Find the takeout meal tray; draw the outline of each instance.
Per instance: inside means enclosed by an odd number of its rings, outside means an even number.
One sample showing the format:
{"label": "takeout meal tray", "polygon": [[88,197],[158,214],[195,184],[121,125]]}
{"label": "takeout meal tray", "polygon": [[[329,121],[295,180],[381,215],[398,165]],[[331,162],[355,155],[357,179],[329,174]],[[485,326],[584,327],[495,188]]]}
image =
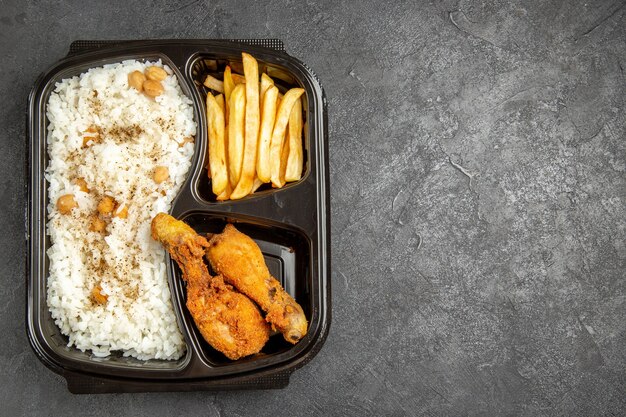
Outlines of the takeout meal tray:
{"label": "takeout meal tray", "polygon": [[[29,156],[26,168],[28,180],[27,235],[27,333],[33,349],[43,363],[66,379],[70,392],[81,393],[206,390],[211,389],[265,389],[286,387],[292,372],[310,361],[320,349],[328,333],[331,319],[330,298],[330,223],[326,99],[318,79],[307,66],[287,54],[280,40],[148,40],[144,41],[76,41],[71,45],[69,54],[40,76],[30,93],[27,125],[29,136]],[[198,331],[185,306],[185,291],[178,267],[167,257],[168,280],[175,312],[187,346],[187,352],[178,360],[139,360],[119,354],[101,358],[67,345],[68,341],[55,324],[48,309],[46,295],[49,262],[46,253],[51,243],[46,233],[48,185],[44,175],[48,160],[46,141],[47,128],[46,105],[56,83],[66,78],[78,75],[91,68],[129,59],[160,60],[174,71],[182,91],[193,101],[194,115],[198,127],[192,164],[186,182],[172,205],[170,214],[192,226],[198,233],[219,232],[230,221],[259,244],[271,272],[302,307],[309,323],[308,334],[296,345],[287,344],[280,335],[272,337],[259,355],[231,362],[208,345]],[[219,74],[227,63],[240,62],[242,50],[258,59],[261,71],[272,71],[283,88],[304,87],[303,103],[305,126],[303,134],[304,168],[302,179],[279,189],[266,188],[237,201],[215,201],[207,174],[207,124],[204,104],[207,92],[202,82],[208,70]]]}

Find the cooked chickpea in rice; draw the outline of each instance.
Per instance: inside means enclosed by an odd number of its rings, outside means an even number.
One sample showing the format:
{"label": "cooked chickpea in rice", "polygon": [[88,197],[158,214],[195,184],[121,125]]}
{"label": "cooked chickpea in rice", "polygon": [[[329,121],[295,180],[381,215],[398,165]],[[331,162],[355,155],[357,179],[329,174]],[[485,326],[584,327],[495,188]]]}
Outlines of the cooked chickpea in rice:
{"label": "cooked chickpea in rice", "polygon": [[57,201],[57,210],[62,214],[69,214],[74,208],[78,207],[78,205],[74,198],[74,194],[65,194],[60,197]]}

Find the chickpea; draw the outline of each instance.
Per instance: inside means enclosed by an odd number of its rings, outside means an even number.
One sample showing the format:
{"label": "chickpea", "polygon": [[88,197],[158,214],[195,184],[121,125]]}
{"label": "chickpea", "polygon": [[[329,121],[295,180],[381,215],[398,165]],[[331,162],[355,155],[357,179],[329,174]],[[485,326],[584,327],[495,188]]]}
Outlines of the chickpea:
{"label": "chickpea", "polygon": [[122,219],[126,219],[128,216],[128,205],[125,204],[123,205],[117,209],[113,215],[113,217],[117,217]]}
{"label": "chickpea", "polygon": [[105,230],[106,226],[106,222],[99,217],[98,215],[93,215],[91,221],[89,228],[90,231],[99,232],[101,232]]}
{"label": "chickpea", "polygon": [[81,191],[86,193],[89,192],[89,187],[88,189],[87,183],[84,178],[77,178],[74,182],[75,184],[79,186]]}
{"label": "chickpea", "polygon": [[160,82],[158,81],[148,79],[148,80],[144,81],[143,86],[143,87],[145,94],[151,97],[156,97],[160,95],[164,92],[164,89]]}
{"label": "chickpea", "polygon": [[91,296],[92,299],[95,303],[100,304],[104,304],[108,301],[108,297],[107,295],[102,293],[102,288],[100,284],[98,284],[92,289]]}
{"label": "chickpea", "polygon": [[141,92],[143,89],[143,84],[146,80],[146,76],[141,72],[136,70],[128,74],[128,81],[129,87],[134,88],[138,91]]}
{"label": "chickpea", "polygon": [[69,214],[72,210],[74,208],[78,207],[78,205],[74,198],[74,194],[66,194],[59,197],[56,204],[59,212],[64,215]]}
{"label": "chickpea", "polygon": [[145,71],[145,74],[147,78],[148,79],[156,81],[162,81],[166,78],[168,74],[167,73],[163,68],[155,66],[150,66],[152,67],[148,67]]}
{"label": "chickpea", "polygon": [[116,205],[115,201],[112,197],[108,196],[105,196],[99,203],[97,207],[97,211],[102,215],[110,215],[113,211],[114,210]]}
{"label": "chickpea", "polygon": [[89,142],[89,141],[93,141],[94,143],[98,143],[100,140],[98,127],[94,125],[92,125],[84,132],[83,133],[83,147],[87,147]]}
{"label": "chickpea", "polygon": [[98,142],[98,138],[96,137],[88,136],[84,136],[83,139],[83,148],[87,147],[89,146],[89,142],[92,141],[93,143],[97,143]]}
{"label": "chickpea", "polygon": [[157,166],[154,171],[153,178],[154,182],[158,184],[159,184],[168,179],[169,177],[169,171],[167,167],[165,166]]}

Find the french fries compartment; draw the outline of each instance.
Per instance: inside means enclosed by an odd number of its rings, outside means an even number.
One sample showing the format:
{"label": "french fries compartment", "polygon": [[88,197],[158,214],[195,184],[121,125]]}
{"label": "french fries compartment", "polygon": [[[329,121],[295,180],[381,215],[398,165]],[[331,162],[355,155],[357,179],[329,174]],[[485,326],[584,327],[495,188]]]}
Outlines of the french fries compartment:
{"label": "french fries compartment", "polygon": [[[294,228],[284,225],[272,224],[236,215],[228,215],[206,212],[195,212],[184,215],[180,219],[189,225],[200,235],[205,236],[222,232],[227,223],[231,223],[241,232],[252,238],[260,248],[271,275],[277,279],[283,287],[302,307],[307,321],[311,322],[313,310],[312,277],[310,267],[311,242],[306,235]],[[286,342],[280,333],[273,333],[260,353],[232,361],[210,346],[204,339],[186,306],[186,285],[183,280],[181,270],[173,261],[170,266],[172,272],[170,285],[183,326],[194,351],[207,368],[202,373],[208,376],[224,375],[236,372],[243,372],[289,360],[313,341],[308,334],[298,344],[294,345]],[[216,275],[209,265],[209,271],[212,276]]]}
{"label": "french fries compartment", "polygon": [[[252,53],[258,65],[260,95],[259,108],[260,128],[256,150],[253,186],[250,192],[243,199],[266,195],[296,186],[304,180],[310,171],[310,147],[311,133],[309,128],[310,110],[308,93],[303,83],[287,69],[276,63],[266,62],[258,54]],[[246,84],[241,55],[215,57],[209,54],[199,54],[192,59],[189,66],[191,79],[196,87],[204,109],[201,119],[202,136],[206,139],[206,148],[204,154],[200,156],[201,172],[195,177],[195,194],[205,203],[221,203],[235,198],[240,199],[241,195],[236,197],[233,191],[236,187],[239,176],[233,160],[238,157],[242,167],[239,171],[246,171],[246,149],[236,150],[235,142],[239,131],[231,121],[236,109],[231,110],[231,103],[226,99],[228,87],[225,81],[225,73],[229,72],[235,88],[240,84]],[[226,190],[218,195],[214,191],[224,189],[223,176],[219,168],[215,167],[211,176],[210,157],[211,123],[216,119],[209,114],[211,105],[206,101],[209,94],[222,101],[224,116],[224,133],[226,144],[225,155],[229,182]],[[290,89],[301,89],[305,90],[296,100],[301,115],[292,125],[301,124],[298,136],[287,123],[281,148],[266,158],[260,156],[266,154],[260,149],[269,149],[270,139],[263,133],[269,131],[272,135],[278,122],[278,109],[281,100]],[[266,86],[266,82],[277,89],[277,93],[275,123],[265,122],[270,129],[263,129],[264,120],[263,101]],[[264,173],[267,169],[261,167],[269,164],[277,174],[271,177]],[[287,144],[299,142],[300,153],[296,144],[290,151]],[[213,163],[221,164],[224,159],[214,156]],[[259,160],[268,161],[260,165]],[[293,119],[290,112],[287,117]],[[229,146],[233,147],[229,153]]]}

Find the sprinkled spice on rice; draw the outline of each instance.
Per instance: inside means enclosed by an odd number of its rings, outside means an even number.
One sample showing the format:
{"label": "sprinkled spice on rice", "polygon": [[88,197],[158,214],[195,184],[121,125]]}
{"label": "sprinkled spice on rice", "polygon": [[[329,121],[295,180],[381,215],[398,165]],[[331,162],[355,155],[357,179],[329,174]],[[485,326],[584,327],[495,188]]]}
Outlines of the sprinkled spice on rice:
{"label": "sprinkled spice on rice", "polygon": [[[56,323],[69,340],[69,345],[84,351],[89,349],[97,356],[106,356],[115,351],[142,359],[177,359],[185,352],[185,343],[176,322],[166,275],[165,252],[150,236],[150,221],[158,212],[167,212],[186,178],[194,149],[193,137],[196,132],[192,103],[182,92],[172,71],[160,62],[146,63],[131,60],[91,69],[77,77],[65,79],[58,83],[48,102],[47,115],[49,122],[47,139],[49,162],[46,172],[48,183],[48,231],[52,244],[47,253],[50,263],[48,282],[48,306]],[[148,75],[145,88],[136,86],[136,71]]]}

